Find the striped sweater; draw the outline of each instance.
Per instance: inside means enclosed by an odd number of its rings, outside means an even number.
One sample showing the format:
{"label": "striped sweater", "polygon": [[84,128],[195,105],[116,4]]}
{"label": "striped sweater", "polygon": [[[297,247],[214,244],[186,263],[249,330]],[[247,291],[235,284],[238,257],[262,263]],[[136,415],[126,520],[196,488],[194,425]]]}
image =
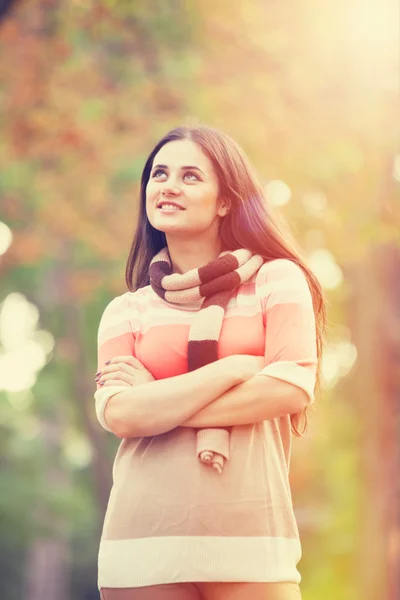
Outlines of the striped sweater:
{"label": "striped sweater", "polygon": [[[137,587],[167,583],[213,581],[250,582],[299,582],[301,577],[296,565],[301,557],[301,548],[288,479],[291,448],[290,415],[248,425],[231,427],[231,457],[221,475],[198,461],[195,450],[196,430],[186,427],[177,427],[161,435],[122,439],[113,464],[113,482],[101,536],[98,560],[98,587]],[[257,376],[268,376],[289,382],[305,390],[312,404],[317,361],[315,321],[310,291],[303,270],[288,259],[277,259],[264,264],[252,278],[239,286],[227,305],[219,342],[219,358],[234,354],[265,355],[265,366]],[[120,355],[133,355],[158,379],[173,377],[187,372],[187,344],[190,325],[197,308],[190,305],[175,307],[162,300],[149,285],[134,292],[127,292],[113,299],[104,310],[98,330],[98,371],[108,359]],[[98,387],[94,395],[97,419],[106,430],[104,411],[108,398],[125,387],[116,386]]]}

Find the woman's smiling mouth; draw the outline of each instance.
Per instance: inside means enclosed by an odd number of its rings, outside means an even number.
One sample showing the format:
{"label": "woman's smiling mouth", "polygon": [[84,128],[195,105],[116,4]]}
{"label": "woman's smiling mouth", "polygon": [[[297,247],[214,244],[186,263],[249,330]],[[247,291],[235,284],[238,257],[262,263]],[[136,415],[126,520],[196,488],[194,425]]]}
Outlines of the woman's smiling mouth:
{"label": "woman's smiling mouth", "polygon": [[157,208],[161,211],[164,212],[168,212],[184,210],[184,208],[174,203],[166,202],[167,201],[163,201],[161,202],[160,202]]}

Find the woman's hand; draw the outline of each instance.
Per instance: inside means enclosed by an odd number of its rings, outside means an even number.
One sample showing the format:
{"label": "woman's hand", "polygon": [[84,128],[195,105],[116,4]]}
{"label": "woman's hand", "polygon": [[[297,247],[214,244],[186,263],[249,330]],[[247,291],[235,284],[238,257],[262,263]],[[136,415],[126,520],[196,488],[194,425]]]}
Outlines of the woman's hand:
{"label": "woman's hand", "polygon": [[120,385],[128,387],[131,387],[147,383],[155,380],[152,374],[144,366],[139,360],[132,356],[118,356],[112,358],[104,368],[96,374],[95,382],[102,387],[113,385]]}

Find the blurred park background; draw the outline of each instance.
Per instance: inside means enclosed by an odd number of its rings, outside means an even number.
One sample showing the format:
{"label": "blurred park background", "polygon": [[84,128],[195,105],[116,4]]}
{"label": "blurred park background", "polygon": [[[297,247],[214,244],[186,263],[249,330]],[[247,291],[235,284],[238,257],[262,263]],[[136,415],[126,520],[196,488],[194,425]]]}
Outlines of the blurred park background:
{"label": "blurred park background", "polygon": [[102,311],[112,298],[125,292],[124,269],[137,216],[139,179],[146,157],[157,140],[172,127],[195,119],[225,131],[241,144],[260,175],[268,200],[284,215],[323,287],[328,301],[328,332],[323,365],[325,391],[311,412],[308,436],[294,439],[291,482],[303,547],[301,564],[303,600],[398,600],[400,596],[400,232],[399,6],[397,0],[142,0],[29,0],[0,3],[0,270],[0,600],[97,600],[97,549],[111,482],[111,467],[119,440],[100,428],[94,413],[97,329]]}

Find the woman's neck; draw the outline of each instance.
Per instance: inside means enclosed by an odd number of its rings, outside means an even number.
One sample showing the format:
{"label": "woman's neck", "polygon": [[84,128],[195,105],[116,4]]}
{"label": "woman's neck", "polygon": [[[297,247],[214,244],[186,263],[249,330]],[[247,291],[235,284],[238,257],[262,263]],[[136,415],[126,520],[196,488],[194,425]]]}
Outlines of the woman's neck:
{"label": "woman's neck", "polygon": [[221,252],[221,243],[219,239],[215,244],[202,245],[195,242],[179,243],[179,244],[168,242],[168,249],[171,260],[173,272],[183,274],[193,269],[201,267],[216,259]]}

